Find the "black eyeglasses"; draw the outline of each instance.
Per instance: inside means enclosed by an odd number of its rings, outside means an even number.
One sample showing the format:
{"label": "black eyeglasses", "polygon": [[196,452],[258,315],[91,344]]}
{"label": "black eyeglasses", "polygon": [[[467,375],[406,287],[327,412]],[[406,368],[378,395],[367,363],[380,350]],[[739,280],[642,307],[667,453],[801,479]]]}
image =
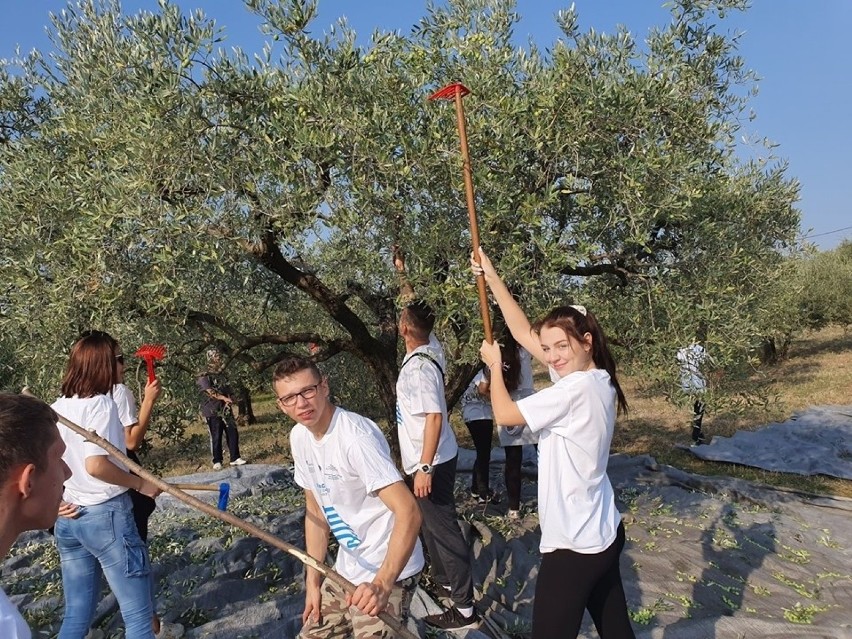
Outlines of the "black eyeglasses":
{"label": "black eyeglasses", "polygon": [[117,355],[115,358],[117,362],[118,363],[122,365],[126,364],[125,363],[124,356],[122,355]]}
{"label": "black eyeglasses", "polygon": [[282,406],[289,407],[295,406],[298,397],[300,396],[306,400],[310,400],[317,395],[318,389],[322,382],[308,387],[299,392],[277,398],[277,400]]}

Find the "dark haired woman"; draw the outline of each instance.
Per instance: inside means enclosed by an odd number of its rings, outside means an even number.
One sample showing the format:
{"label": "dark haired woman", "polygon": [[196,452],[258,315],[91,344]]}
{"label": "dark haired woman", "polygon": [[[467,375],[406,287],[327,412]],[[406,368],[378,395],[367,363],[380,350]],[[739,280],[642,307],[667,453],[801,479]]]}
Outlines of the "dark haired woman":
{"label": "dark haired woman", "polygon": [[[60,555],[65,605],[64,617],[58,639],[81,639],[88,632],[99,598],[102,572],[116,597],[126,629],[125,639],[151,639],[155,636],[152,630],[151,574],[148,553],[135,525],[129,488],[155,498],[160,491],[154,484],[130,473],[121,463],[109,458],[105,450],[85,439],[60,423],[58,427],[67,449],[63,457],[73,474],[65,484],[64,502],[76,506],[74,516],[58,518],[54,530]],[[122,451],[126,448],[124,429],[118,415],[117,407],[110,394],[114,384],[119,381],[117,357],[121,355],[116,341],[106,333],[92,330],[73,344],[61,389],[62,395],[52,406],[57,413],[103,437]]]}
{"label": "dark haired woman", "polygon": [[615,363],[596,318],[582,306],[559,306],[532,326],[480,248],[481,265],[471,260],[475,275],[483,274],[514,337],[532,356],[548,366],[555,384],[519,401],[513,401],[503,382],[500,344],[484,342],[479,353],[491,372],[491,398],[494,417],[497,424],[525,424],[540,435],[538,492],[542,561],[536,583],[532,635],[534,639],[561,639],[577,637],[585,609],[589,612],[602,639],[633,638],[618,562],[625,542],[625,532],[606,470],[618,406],[624,411],[628,407],[616,376]]}

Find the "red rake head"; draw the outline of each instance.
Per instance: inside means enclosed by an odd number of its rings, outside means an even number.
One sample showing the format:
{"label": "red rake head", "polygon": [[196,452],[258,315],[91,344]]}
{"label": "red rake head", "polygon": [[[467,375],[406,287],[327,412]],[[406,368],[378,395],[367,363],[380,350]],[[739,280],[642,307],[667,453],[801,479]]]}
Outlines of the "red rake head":
{"label": "red rake head", "polygon": [[153,382],[156,378],[154,367],[154,362],[163,359],[166,353],[166,347],[162,345],[150,344],[144,344],[136,351],[135,355],[145,360],[148,374],[148,383]]}
{"label": "red rake head", "polygon": [[470,90],[461,83],[451,83],[432,94],[429,98],[429,100],[438,100],[442,99],[447,100],[455,99],[457,92],[462,98],[470,93]]}

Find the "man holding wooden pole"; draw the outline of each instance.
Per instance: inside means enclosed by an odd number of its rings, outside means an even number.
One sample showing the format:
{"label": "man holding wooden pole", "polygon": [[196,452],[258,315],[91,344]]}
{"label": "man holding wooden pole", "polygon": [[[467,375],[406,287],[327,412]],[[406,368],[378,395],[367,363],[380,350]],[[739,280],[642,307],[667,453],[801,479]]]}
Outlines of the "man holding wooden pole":
{"label": "man holding wooden pole", "polygon": [[337,637],[353,633],[356,639],[391,636],[393,632],[376,616],[385,610],[404,622],[424,564],[422,549],[418,539],[421,517],[413,497],[403,482],[391,459],[388,444],[378,427],[370,420],[335,406],[330,402],[328,380],[322,377],[315,364],[306,358],[294,357],[281,361],[274,371],[273,384],[279,408],[297,423],[289,436],[295,467],[295,480],[305,491],[306,504],[305,535],[307,553],[321,563],[326,555],[331,532],[340,544],[334,570],[357,586],[349,595],[336,583],[308,566],[306,577],[306,600],[300,637],[314,639]]}

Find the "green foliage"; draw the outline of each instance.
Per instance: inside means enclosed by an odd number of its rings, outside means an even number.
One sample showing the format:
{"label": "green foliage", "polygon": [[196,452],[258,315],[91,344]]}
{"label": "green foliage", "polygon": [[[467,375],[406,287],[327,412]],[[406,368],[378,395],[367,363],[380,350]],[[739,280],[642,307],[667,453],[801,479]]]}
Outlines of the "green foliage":
{"label": "green foliage", "polygon": [[148,340],[168,343],[175,400],[189,407],[197,401],[190,384],[207,344],[218,344],[228,356],[230,371],[255,388],[268,386],[268,368],[285,355],[317,344],[316,360],[347,356],[383,414],[392,420],[398,355],[396,313],[402,281],[392,262],[395,250],[406,257],[405,279],[437,309],[452,365],[448,381],[451,394],[465,386],[481,335],[474,285],[467,266],[470,242],[453,106],[426,98],[446,82],[461,78],[474,91],[465,104],[482,241],[533,316],[558,301],[578,299],[595,310],[618,345],[622,362],[641,364],[661,384],[673,385],[676,350],[707,325],[707,346],[720,368],[746,362],[757,342],[779,330],[778,301],[798,228],[797,185],[770,152],[759,162],[741,163],[733,146],[753,87],[753,76],[737,53],[737,37],[717,32],[714,16],[746,5],[739,0],[673,2],[671,23],[651,31],[641,48],[627,31],[579,33],[573,8],[557,16],[565,36],[546,50],[516,48],[510,39],[517,17],[511,0],[456,0],[430,9],[411,34],[378,33],[362,48],[344,20],[321,38],[309,35],[315,2],[250,0],[246,3],[284,48],[249,54],[217,48],[224,33],[209,17],[163,2],[158,12],[124,16],[117,1],[88,1],[69,6],[53,23],[54,55],[48,60],[37,54],[0,69],[0,225],[0,315],[5,347],[19,366],[0,381],[11,386],[27,383],[53,396],[70,340],[80,329],[96,326],[113,332],[128,347]]}
{"label": "green foliage", "polygon": [[852,241],[847,240],[835,249],[814,254],[800,261],[798,275],[802,291],[798,305],[807,324],[813,328],[821,328],[827,325],[834,324],[846,327],[852,324]]}

